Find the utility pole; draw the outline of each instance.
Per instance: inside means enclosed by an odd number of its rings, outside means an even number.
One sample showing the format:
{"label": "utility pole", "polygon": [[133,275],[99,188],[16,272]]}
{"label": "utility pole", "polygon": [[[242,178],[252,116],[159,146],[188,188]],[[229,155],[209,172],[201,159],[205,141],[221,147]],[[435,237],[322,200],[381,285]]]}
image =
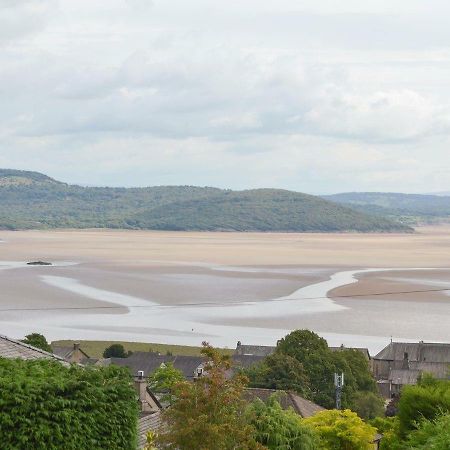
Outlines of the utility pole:
{"label": "utility pole", "polygon": [[335,372],[334,377],[334,382],[336,394],[336,409],[339,410],[341,409],[341,399],[342,389],[344,385],[344,373],[339,374]]}

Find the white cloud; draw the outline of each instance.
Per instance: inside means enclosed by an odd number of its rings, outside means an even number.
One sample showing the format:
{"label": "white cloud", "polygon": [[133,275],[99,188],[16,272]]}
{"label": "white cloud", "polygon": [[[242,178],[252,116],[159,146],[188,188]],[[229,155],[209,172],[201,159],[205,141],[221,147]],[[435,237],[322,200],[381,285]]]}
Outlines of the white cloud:
{"label": "white cloud", "polygon": [[[340,3],[330,1],[250,0],[243,2],[112,0],[59,0],[0,1],[0,39],[3,43],[0,59],[0,166],[37,169],[68,181],[105,184],[207,184],[233,187],[272,186],[317,192],[350,190],[448,190],[448,145],[450,130],[450,92],[447,83],[450,66],[450,30],[443,19],[450,8],[445,2],[432,1],[425,10],[421,1],[351,1]],[[441,173],[432,188],[427,187],[434,173]]]}

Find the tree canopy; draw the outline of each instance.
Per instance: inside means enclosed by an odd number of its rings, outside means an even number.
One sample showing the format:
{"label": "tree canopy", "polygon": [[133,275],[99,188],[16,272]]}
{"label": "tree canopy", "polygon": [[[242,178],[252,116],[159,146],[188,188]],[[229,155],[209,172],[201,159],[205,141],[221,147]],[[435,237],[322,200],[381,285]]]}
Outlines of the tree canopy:
{"label": "tree canopy", "polygon": [[316,430],[320,437],[324,446],[328,450],[368,450],[373,448],[373,442],[377,430],[373,427],[365,422],[355,413],[349,410],[339,411],[341,410],[328,410],[317,413],[312,417],[303,420],[306,424],[311,426]]}
{"label": "tree canopy", "polygon": [[319,437],[314,431],[312,427],[305,425],[301,418],[292,410],[283,410],[280,405],[275,396],[273,396],[265,403],[258,399],[253,402],[247,409],[247,414],[250,422],[255,428],[257,441],[262,444],[270,450],[314,450],[319,449]]}
{"label": "tree canopy", "polygon": [[25,336],[25,339],[22,340],[23,343],[27,344],[48,352],[52,353],[52,349],[50,345],[42,334],[36,333],[32,333]]}
{"label": "tree canopy", "polygon": [[104,358],[112,358],[110,357],[125,358],[129,356],[130,356],[131,352],[126,352],[124,346],[121,344],[116,343],[111,345],[104,350],[103,355]]}
{"label": "tree canopy", "polygon": [[[363,394],[356,396],[358,392],[369,392],[373,394],[369,397],[374,401],[377,396],[375,382],[371,374],[368,362],[361,352],[351,349],[344,349],[334,352],[330,350],[326,341],[310,330],[294,330],[278,342],[275,354],[268,357],[257,366],[246,371],[252,386],[290,390],[294,391],[326,408],[332,408],[335,404],[334,373],[345,373],[345,383],[342,395],[342,403],[344,407],[361,407],[361,398]],[[358,399],[358,405],[352,404]]]}
{"label": "tree canopy", "polygon": [[205,367],[206,375],[192,383],[184,381],[174,385],[173,391],[176,401],[164,413],[165,426],[163,432],[158,436],[157,440],[164,448],[178,450],[211,450],[211,445],[214,444],[214,450],[251,449],[263,448],[255,440],[253,427],[246,422],[245,413],[245,403],[242,399],[242,392],[247,380],[241,375],[228,379],[227,373],[231,366],[230,357],[221,355],[205,342],[202,352],[206,359]]}

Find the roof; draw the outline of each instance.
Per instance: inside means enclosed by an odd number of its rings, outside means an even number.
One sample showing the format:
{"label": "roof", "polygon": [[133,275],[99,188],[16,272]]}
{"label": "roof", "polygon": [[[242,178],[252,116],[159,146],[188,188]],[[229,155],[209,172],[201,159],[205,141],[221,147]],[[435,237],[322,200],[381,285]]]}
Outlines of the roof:
{"label": "roof", "polygon": [[275,352],[276,347],[272,346],[266,346],[248,345],[244,345],[239,341],[237,344],[236,349],[234,355],[249,355],[260,356],[264,357],[269,355]]}
{"label": "roof", "polygon": [[402,361],[407,353],[409,361],[415,361],[435,363],[450,363],[450,344],[442,343],[426,343],[422,341],[417,343],[411,343],[391,342],[373,358],[377,360],[398,361]]}
{"label": "roof", "polygon": [[359,347],[346,347],[342,345],[338,347],[329,347],[330,350],[334,352],[338,351],[347,350],[353,350],[361,352],[367,359],[371,359],[369,351],[367,348]]}
{"label": "roof", "polygon": [[[72,355],[75,350],[73,346],[52,346],[53,353],[56,355],[61,357],[65,359],[70,359]],[[80,348],[76,349],[81,352],[85,357],[87,359],[91,358]]]}
{"label": "roof", "polygon": [[145,447],[146,443],[146,436],[149,431],[155,432],[161,428],[162,419],[161,418],[161,412],[160,411],[153,413],[149,414],[145,414],[140,417],[138,421],[138,448],[141,449]]}
{"label": "roof", "polygon": [[47,359],[54,359],[61,362],[67,364],[67,362],[62,358],[58,356],[40,349],[16,340],[10,338],[2,335],[0,335],[0,357],[16,359],[17,358],[26,360]]}
{"label": "roof", "polygon": [[258,398],[263,401],[266,402],[271,396],[276,395],[278,401],[283,409],[287,409],[292,408],[296,413],[305,418],[310,417],[323,410],[324,408],[292,392],[272,389],[256,388],[246,388],[244,391],[244,398],[248,401],[252,401]]}
{"label": "roof", "polygon": [[245,369],[254,365],[260,362],[265,358],[264,356],[250,355],[236,355],[236,354],[232,356],[232,358],[233,366],[236,367],[240,368]]}
{"label": "roof", "polygon": [[137,375],[139,371],[143,370],[145,375],[146,376],[158,369],[163,364],[172,363],[174,367],[182,372],[186,379],[193,379],[196,369],[203,364],[205,360],[204,357],[196,356],[177,356],[159,355],[155,353],[147,352],[136,352],[126,358],[110,358],[111,363],[121,366],[129,367],[133,375]]}

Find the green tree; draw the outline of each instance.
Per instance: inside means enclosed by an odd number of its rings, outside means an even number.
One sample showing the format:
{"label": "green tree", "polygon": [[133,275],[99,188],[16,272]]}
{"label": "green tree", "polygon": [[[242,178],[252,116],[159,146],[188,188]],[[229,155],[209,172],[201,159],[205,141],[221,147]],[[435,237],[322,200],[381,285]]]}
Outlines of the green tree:
{"label": "green tree", "polygon": [[349,349],[333,352],[329,349],[327,341],[309,330],[297,330],[292,332],[278,342],[276,353],[294,358],[303,365],[303,373],[309,381],[309,387],[311,391],[311,398],[317,403],[327,408],[333,407],[335,402],[334,373],[345,373],[345,383],[342,395],[342,403],[344,407],[352,407],[351,398],[358,390],[376,392],[376,386],[369,369],[368,362],[362,353],[356,350]]}
{"label": "green tree", "polygon": [[311,389],[312,399],[323,406],[328,407],[332,407],[334,403],[334,391],[332,377],[335,370],[335,364],[332,353],[329,349],[326,340],[320,337],[316,334],[308,330],[296,330],[286,336],[278,342],[276,352],[293,357],[302,364],[309,381]]}
{"label": "green tree", "polygon": [[450,380],[437,380],[430,376],[424,376],[419,382],[419,384],[414,386],[405,386],[402,390],[400,399],[398,405],[398,415],[401,435],[406,436],[410,431],[415,429],[422,418],[432,420],[440,413],[450,413]]}
{"label": "green tree", "polygon": [[334,351],[335,358],[345,360],[350,370],[355,381],[355,389],[359,391],[377,392],[376,383],[373,377],[370,369],[369,362],[362,352],[358,350],[345,348],[345,349],[335,352]]}
{"label": "green tree", "polygon": [[175,368],[174,369],[173,363],[168,363],[162,365],[151,374],[149,375],[148,380],[149,386],[152,391],[159,394],[162,394],[161,399],[163,402],[167,402],[172,405],[174,398],[172,393],[175,385],[185,380],[183,373]]}
{"label": "green tree", "polygon": [[341,410],[327,410],[318,413],[312,417],[304,419],[304,423],[313,427],[318,433],[322,441],[322,444],[326,450],[366,450],[373,449],[373,442],[377,429],[366,423],[353,412],[349,410],[339,411]]}
{"label": "green tree", "polygon": [[372,392],[362,391],[358,391],[351,397],[351,409],[357,413],[362,419],[367,420],[374,419],[375,417],[379,417],[384,416],[384,401],[379,395]]}
{"label": "green tree", "polygon": [[35,347],[48,352],[52,353],[52,349],[50,345],[42,334],[36,333],[32,333],[30,334],[25,336],[25,338],[21,342]]}
{"label": "green tree", "polygon": [[262,444],[270,450],[314,450],[319,448],[319,438],[311,427],[304,424],[299,416],[292,410],[283,410],[277,400],[275,395],[273,396],[265,403],[259,399],[255,400],[247,409],[248,420],[256,428],[256,438],[258,442]]}
{"label": "green tree", "polygon": [[422,419],[417,425],[417,429],[409,434],[407,442],[409,450],[427,450],[431,449],[436,450],[450,450],[450,414],[438,415],[434,420]]}
{"label": "green tree", "polygon": [[280,353],[276,353],[264,359],[261,363],[250,368],[245,372],[250,381],[250,386],[272,389],[283,390],[292,390],[305,397],[310,398],[311,392],[309,385],[309,379],[302,364],[296,359],[288,355]]}
{"label": "green tree", "polygon": [[129,356],[130,356],[131,352],[126,353],[124,346],[121,344],[112,344],[104,350],[103,355],[104,358],[112,358],[110,357],[125,358]]}
{"label": "green tree", "polygon": [[231,367],[230,357],[221,355],[205,342],[201,353],[207,358],[205,366],[206,374],[193,383],[184,381],[176,384],[173,388],[173,393],[176,399],[172,406],[165,411],[163,416],[165,425],[164,430],[156,439],[163,448],[181,450],[224,450],[239,449],[243,450],[262,448],[256,441],[254,437],[255,430],[252,426],[246,423],[244,413],[245,403],[242,399],[242,392],[247,380],[241,374],[232,379],[227,378],[227,373]]}

